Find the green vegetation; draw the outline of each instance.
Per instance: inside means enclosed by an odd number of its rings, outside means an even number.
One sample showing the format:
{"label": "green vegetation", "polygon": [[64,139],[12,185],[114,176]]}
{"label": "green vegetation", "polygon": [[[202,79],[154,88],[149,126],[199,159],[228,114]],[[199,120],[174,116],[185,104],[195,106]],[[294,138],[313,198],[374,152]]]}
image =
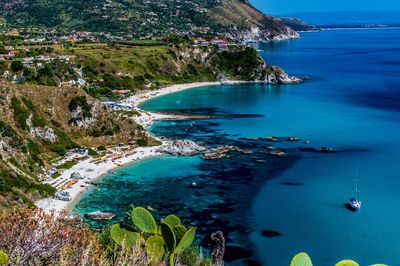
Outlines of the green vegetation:
{"label": "green vegetation", "polygon": [[[171,0],[149,1],[144,0],[128,1],[119,1],[113,4],[104,5],[105,1],[93,0],[78,1],[72,0],[53,0],[50,6],[47,1],[29,0],[19,0],[16,4],[15,0],[1,0],[0,5],[0,18],[4,18],[9,27],[26,28],[54,28],[68,35],[71,31],[110,32],[130,40],[132,36],[147,37],[151,36],[159,38],[167,36],[172,33],[183,35],[189,33],[193,35],[216,35],[234,32],[233,28],[245,31],[251,30],[252,27],[256,26],[265,31],[272,37],[288,30],[281,21],[265,15],[252,7],[247,1],[239,0],[220,1],[210,0]],[[148,43],[141,41],[128,41],[136,45],[142,45]],[[32,32],[30,36],[35,36],[39,32]]]}
{"label": "green vegetation", "polygon": [[[85,88],[86,92],[94,97],[98,97],[118,98],[117,90],[128,90],[134,92],[146,89],[155,89],[168,84],[215,80],[216,76],[211,69],[193,54],[193,48],[189,47],[172,48],[165,45],[156,45],[153,42],[152,46],[145,46],[92,44],[78,45],[74,47],[77,57],[76,64],[81,66],[83,74],[90,85]],[[179,60],[181,53],[186,53],[191,56],[184,60]]]}
{"label": "green vegetation", "polygon": [[11,69],[15,72],[19,72],[19,71],[23,70],[24,67],[21,61],[17,60],[13,61],[12,61],[11,65]]}
{"label": "green vegetation", "polygon": [[[296,254],[291,261],[290,266],[313,266],[311,259],[307,253],[302,252],[297,254]],[[335,266],[359,266],[359,264],[352,260],[343,260],[335,264]],[[370,266],[386,266],[388,265],[380,264],[375,264],[373,265]]]}
{"label": "green vegetation", "polygon": [[258,69],[262,68],[264,63],[260,57],[256,50],[250,47],[247,47],[243,49],[233,48],[228,51],[224,51],[215,55],[212,60],[211,63],[214,67],[220,70],[226,76],[239,78],[247,80],[252,80],[254,79]]}
{"label": "green vegetation", "polygon": [[11,141],[10,142],[11,147],[12,147],[16,148],[21,146],[22,145],[22,141],[20,137],[19,137],[17,133],[11,126],[0,120],[0,131],[2,138],[8,137]]}
{"label": "green vegetation", "polygon": [[76,160],[71,160],[69,161],[68,161],[63,164],[56,167],[56,169],[69,169],[73,167],[77,162]]}
{"label": "green vegetation", "polygon": [[[0,103],[1,107],[0,112],[0,141],[2,141],[0,167],[0,210],[3,208],[10,209],[17,205],[26,204],[32,206],[34,201],[53,194],[55,190],[48,185],[44,186],[40,184],[40,177],[44,178],[43,168],[49,169],[51,161],[60,156],[64,156],[68,150],[83,146],[91,147],[115,145],[138,139],[145,139],[148,145],[158,144],[145,135],[143,129],[138,128],[133,121],[117,114],[111,113],[94,99],[78,88],[58,88],[30,85],[18,85],[6,83],[6,88],[1,91]],[[68,169],[73,163],[61,166]],[[69,123],[72,117],[77,123]],[[97,151],[89,150],[90,154],[95,154]],[[92,116],[93,112],[97,116]]]}
{"label": "green vegetation", "polygon": [[27,196],[30,194],[38,194],[43,197],[51,196],[55,193],[55,189],[49,185],[43,185],[36,181],[29,179],[26,177],[13,173],[11,174],[5,171],[0,171],[0,195],[5,196],[11,194],[12,196],[20,198],[24,203],[33,206],[32,202]]}
{"label": "green vegetation", "polygon": [[144,147],[148,146],[148,141],[145,139],[139,139],[138,141],[137,139],[137,144],[142,147]]}
{"label": "green vegetation", "polygon": [[89,150],[88,148],[88,155],[93,156],[97,156],[98,154],[95,150],[90,148]]}
{"label": "green vegetation", "polygon": [[166,45],[164,42],[156,40],[127,40],[129,41],[125,41],[115,42],[115,44],[120,44],[130,46],[159,46]]}
{"label": "green vegetation", "polygon": [[5,47],[3,43],[0,43],[0,54],[6,54],[7,53],[7,49],[6,51]]}
{"label": "green vegetation", "polygon": [[8,261],[8,255],[0,249],[0,265],[3,265],[7,263]]}
{"label": "green vegetation", "polygon": [[24,97],[22,99],[22,103],[17,97],[13,96],[11,100],[11,107],[14,113],[14,117],[17,125],[20,128],[24,130],[28,130],[29,129],[28,120],[31,116],[31,123],[33,127],[42,127],[46,124],[44,120],[40,117],[36,111],[36,109],[31,100]]}
{"label": "green vegetation", "polygon": [[68,107],[70,112],[75,112],[80,109],[81,111],[78,117],[72,117],[68,123],[73,124],[77,125],[78,121],[81,121],[87,118],[93,117],[92,116],[92,109],[91,105],[87,102],[87,100],[86,96],[76,96],[70,100]]}
{"label": "green vegetation", "polygon": [[[149,265],[159,265],[164,261],[169,261],[170,266],[175,265],[175,257],[179,254],[183,253],[191,247],[195,238],[196,230],[194,227],[187,228],[181,224],[180,218],[174,215],[169,215],[163,219],[161,219],[161,223],[157,225],[156,221],[149,211],[141,207],[134,208],[132,205],[132,209],[129,215],[132,224],[124,225],[123,223],[115,224],[110,227],[110,235],[112,240],[120,246],[125,245],[132,247],[140,243],[144,243],[146,248],[146,252],[150,262]],[[193,254],[193,250],[189,251]]]}
{"label": "green vegetation", "polygon": [[[153,233],[147,233],[140,230],[133,232],[134,222],[126,228],[117,224],[100,233],[93,231],[79,219],[68,219],[64,214],[46,213],[39,209],[35,210],[23,207],[8,212],[0,212],[0,246],[8,256],[8,265],[80,265],[84,266],[95,265],[107,265],[114,266],[129,265],[154,266],[167,265],[168,261],[173,262],[169,265],[208,266],[214,265],[212,258],[202,254],[199,247],[192,244],[195,236],[195,228],[190,228],[181,236],[176,235],[177,243],[174,249],[176,253],[171,261],[171,256],[174,252],[169,250],[164,237],[160,230]],[[138,215],[147,216],[138,221],[143,227],[154,226],[150,213]],[[40,249],[35,245],[31,243],[40,243]],[[131,233],[136,233],[133,239]],[[165,225],[165,220],[160,222]],[[142,210],[140,207],[135,210]],[[41,234],[36,234],[40,230]]]}
{"label": "green vegetation", "polygon": [[24,130],[26,130],[28,129],[27,120],[29,116],[29,113],[27,109],[23,107],[21,102],[17,97],[13,96],[11,100],[11,106],[13,110],[16,123],[18,127]]}
{"label": "green vegetation", "polygon": [[64,156],[69,149],[79,148],[80,146],[70,138],[70,136],[60,129],[58,128],[53,128],[54,132],[58,139],[54,142],[48,141],[44,141],[44,146],[50,150],[51,151],[56,153],[61,156]]}

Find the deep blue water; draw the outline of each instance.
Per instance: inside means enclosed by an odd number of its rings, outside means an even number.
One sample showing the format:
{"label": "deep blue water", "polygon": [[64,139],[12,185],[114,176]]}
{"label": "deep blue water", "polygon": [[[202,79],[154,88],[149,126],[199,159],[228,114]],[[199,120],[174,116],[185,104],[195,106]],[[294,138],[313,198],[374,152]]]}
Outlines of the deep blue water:
{"label": "deep blue water", "polygon": [[[267,63],[282,66],[291,74],[308,75],[311,79],[302,85],[286,86],[248,85],[199,88],[157,98],[145,103],[142,107],[147,110],[212,115],[213,119],[198,120],[193,126],[190,121],[158,122],[151,129],[153,134],[175,138],[189,138],[208,146],[232,144],[254,151],[252,155],[232,154],[230,158],[214,161],[204,161],[197,157],[186,158],[168,157],[153,158],[126,167],[99,180],[100,186],[90,188],[74,210],[80,215],[89,211],[112,209],[119,214],[117,219],[122,218],[129,204],[154,207],[157,217],[175,212],[187,222],[199,227],[200,240],[206,246],[208,234],[216,230],[223,229],[228,241],[227,259],[230,264],[288,265],[292,256],[301,251],[308,252],[316,265],[332,265],[341,259],[352,258],[364,265],[380,262],[392,265],[400,265],[398,249],[400,245],[400,140],[398,136],[400,129],[400,30],[342,30],[303,34],[302,39],[259,46]],[[349,212],[343,205],[354,193],[355,167],[359,168],[361,199],[364,205],[360,213]],[[301,138],[300,142],[249,140],[245,137],[261,137],[270,135],[284,138],[295,135]],[[289,155],[283,158],[271,157],[263,153],[269,146],[286,151]],[[332,153],[312,152],[322,146],[330,146],[336,151]],[[270,238],[262,235],[265,230],[277,231],[282,235]],[[200,184],[195,190],[189,186],[192,182]]]}

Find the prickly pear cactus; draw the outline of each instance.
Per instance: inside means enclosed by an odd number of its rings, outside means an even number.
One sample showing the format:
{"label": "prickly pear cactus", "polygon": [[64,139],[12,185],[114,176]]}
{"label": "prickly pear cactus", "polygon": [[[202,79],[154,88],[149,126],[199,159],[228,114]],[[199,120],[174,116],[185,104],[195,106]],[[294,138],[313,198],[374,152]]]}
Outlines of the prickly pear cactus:
{"label": "prickly pear cactus", "polygon": [[131,213],[131,218],[134,225],[140,230],[146,233],[155,234],[157,234],[157,225],[154,218],[150,212],[144,208],[142,207],[135,207]]}
{"label": "prickly pear cactus", "polygon": [[335,264],[335,266],[359,266],[359,264],[352,260],[343,260]]}
{"label": "prickly pear cactus", "polygon": [[182,238],[183,236],[186,232],[186,228],[182,225],[177,225],[173,227],[173,230],[175,234],[177,242],[179,242]]}
{"label": "prickly pear cactus", "polygon": [[313,265],[311,260],[307,253],[301,252],[294,256],[290,264],[290,266],[311,266]]}
{"label": "prickly pear cactus", "polygon": [[140,238],[140,234],[136,232],[130,231],[124,228],[121,228],[120,224],[115,224],[110,227],[110,233],[111,237],[118,245],[122,245],[122,244],[124,240],[126,241],[126,245],[130,247],[134,246]]}
{"label": "prickly pear cactus", "polygon": [[193,243],[196,233],[196,228],[192,227],[185,232],[185,233],[179,242],[174,250],[174,253],[177,254],[187,248]]}
{"label": "prickly pear cactus", "polygon": [[162,236],[166,245],[167,249],[171,252],[175,249],[176,245],[176,237],[174,232],[170,225],[165,223],[161,223],[161,228]]}
{"label": "prickly pear cactus", "polygon": [[149,265],[159,265],[162,260],[165,253],[164,242],[163,238],[160,236],[154,235],[149,237],[146,241],[146,252],[149,259]]}
{"label": "prickly pear cactus", "polygon": [[160,221],[168,224],[172,227],[173,229],[176,226],[181,224],[181,222],[180,218],[175,215],[171,214],[172,215],[169,215]]}
{"label": "prickly pear cactus", "polygon": [[7,263],[9,258],[7,254],[1,250],[0,251],[0,265],[6,264]]}

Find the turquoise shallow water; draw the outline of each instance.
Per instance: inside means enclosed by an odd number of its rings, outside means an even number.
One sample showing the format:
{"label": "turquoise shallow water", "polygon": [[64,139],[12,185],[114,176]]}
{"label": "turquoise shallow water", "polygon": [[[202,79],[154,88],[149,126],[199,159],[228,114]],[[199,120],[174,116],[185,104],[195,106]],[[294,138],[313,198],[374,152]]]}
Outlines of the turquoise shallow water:
{"label": "turquoise shallow water", "polygon": [[[117,211],[120,219],[130,203],[155,207],[161,216],[169,212],[175,212],[199,227],[205,245],[209,231],[223,229],[231,246],[228,250],[228,260],[233,264],[288,265],[291,257],[297,252],[306,251],[312,256],[315,265],[332,265],[340,259],[354,258],[364,265],[380,262],[400,266],[400,256],[397,251],[400,244],[400,192],[400,163],[399,115],[400,107],[400,30],[344,30],[304,34],[302,39],[258,47],[267,62],[284,67],[289,73],[310,76],[310,80],[304,84],[293,86],[272,86],[252,85],[199,88],[157,98],[144,104],[143,109],[214,115],[215,119],[201,120],[190,126],[191,121],[158,122],[150,129],[154,134],[169,137],[193,139],[205,145],[234,144],[255,151],[252,156],[234,155],[223,161],[204,162],[197,157],[187,158],[165,157],[150,159],[124,168],[100,180],[100,186],[91,188],[77,205],[75,212],[81,215],[89,211],[111,209]],[[359,166],[361,198],[364,205],[360,213],[349,212],[343,205],[353,195],[354,171]],[[276,143],[244,140],[243,137],[261,137],[268,135],[285,137],[293,135],[299,136],[303,141],[292,143],[284,141]],[[261,152],[271,145],[283,149],[290,155],[286,158],[269,157]],[[331,145],[337,152],[328,154],[317,153],[310,149]],[[264,230],[278,231],[282,236],[270,238],[261,235]],[[195,190],[189,187],[193,180],[201,185]],[[256,163],[261,158],[265,163]]]}

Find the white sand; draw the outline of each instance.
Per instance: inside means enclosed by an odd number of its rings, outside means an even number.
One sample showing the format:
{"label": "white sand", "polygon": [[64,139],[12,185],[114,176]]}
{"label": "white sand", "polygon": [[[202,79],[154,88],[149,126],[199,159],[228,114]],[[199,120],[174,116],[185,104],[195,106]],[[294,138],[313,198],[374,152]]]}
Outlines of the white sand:
{"label": "white sand", "polygon": [[80,180],[69,188],[62,191],[66,191],[69,192],[72,199],[71,201],[63,201],[52,198],[48,198],[37,201],[36,205],[46,211],[50,211],[53,210],[57,212],[64,211],[70,212],[79,197],[80,194],[85,191],[90,182],[98,178],[112,170],[126,164],[149,157],[161,155],[160,153],[156,152],[156,147],[140,147],[135,149],[136,153],[132,155],[119,159],[114,162],[110,159],[99,164],[92,163],[90,158],[76,164],[70,169],[64,171],[61,176],[54,180],[71,180],[71,174],[78,171],[84,178]]}
{"label": "white sand", "polygon": [[[216,86],[221,85],[221,82],[193,82],[195,83],[182,84],[178,84],[170,86],[156,90],[149,91],[135,95],[121,101],[122,105],[123,104],[131,105],[142,115],[133,117],[133,118],[137,123],[142,125],[146,128],[152,125],[155,121],[159,120],[174,119],[172,118],[178,119],[183,118],[179,116],[169,115],[145,111],[139,108],[140,105],[147,101],[157,97],[190,89],[203,87],[210,86]],[[227,81],[227,84],[245,84],[249,82],[243,81],[231,80],[233,81]]]}
{"label": "white sand", "polygon": [[[56,181],[57,183],[68,180],[71,180],[71,174],[78,171],[84,178],[73,185],[70,188],[63,190],[69,192],[72,199],[71,201],[63,201],[52,198],[48,198],[37,201],[35,204],[39,207],[46,211],[54,211],[58,212],[65,211],[69,214],[77,202],[81,193],[85,191],[90,182],[100,177],[110,171],[114,169],[135,161],[154,156],[162,155],[156,151],[157,147],[140,147],[133,150],[137,153],[123,158],[119,159],[114,162],[110,159],[102,163],[98,164],[91,162],[91,159],[87,159],[76,164],[70,169],[64,171],[61,176],[56,179],[52,180],[52,182]],[[154,121],[171,118],[172,116],[161,114],[148,112],[140,109],[138,106],[142,103],[153,98],[168,94],[199,87],[219,85],[221,84],[218,82],[199,82],[195,83],[174,85],[154,91],[145,92],[128,98],[122,101],[122,103],[131,104],[142,115],[132,118],[138,123],[142,125],[146,128],[150,126]],[[231,83],[240,83],[238,80]],[[167,142],[163,141],[163,145]]]}

